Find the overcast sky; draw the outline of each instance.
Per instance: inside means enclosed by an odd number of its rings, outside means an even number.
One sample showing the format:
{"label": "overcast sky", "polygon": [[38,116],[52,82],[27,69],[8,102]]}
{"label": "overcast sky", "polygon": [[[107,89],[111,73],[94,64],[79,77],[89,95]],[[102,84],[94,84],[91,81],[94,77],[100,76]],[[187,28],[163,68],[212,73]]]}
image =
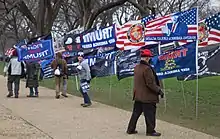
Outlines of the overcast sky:
{"label": "overcast sky", "polygon": [[220,0],[211,0],[211,2],[212,6],[216,6],[220,7]]}

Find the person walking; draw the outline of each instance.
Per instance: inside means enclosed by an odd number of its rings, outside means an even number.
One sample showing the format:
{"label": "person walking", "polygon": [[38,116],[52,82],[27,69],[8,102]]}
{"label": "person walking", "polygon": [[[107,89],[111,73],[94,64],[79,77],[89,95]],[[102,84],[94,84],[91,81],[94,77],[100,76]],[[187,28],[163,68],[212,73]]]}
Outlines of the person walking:
{"label": "person walking", "polygon": [[28,94],[27,97],[38,97],[39,95],[38,86],[39,88],[38,75],[40,68],[40,64],[36,62],[37,63],[33,62],[28,62],[30,63],[26,63],[26,70],[27,68],[26,76],[27,80],[26,78],[26,88],[29,88],[30,90],[29,96]]}
{"label": "person walking", "polygon": [[61,88],[62,88],[62,92],[61,95],[65,97],[69,97],[67,95],[66,89],[64,87],[66,86],[62,86],[66,83],[64,81],[67,75],[67,65],[66,61],[62,58],[62,53],[58,52],[56,55],[56,56],[55,60],[52,61],[51,66],[51,67],[54,71],[55,78],[56,94],[56,98],[59,99],[60,97]]}
{"label": "person walking", "polygon": [[90,85],[91,77],[90,68],[87,61],[84,58],[84,54],[83,52],[79,52],[78,54],[78,58],[79,64],[77,67],[77,70],[80,82],[80,91],[83,96],[84,100],[84,103],[81,104],[82,107],[87,107],[92,105],[90,98],[88,94],[89,88],[90,90]]}
{"label": "person walking", "polygon": [[14,90],[15,98],[18,98],[19,96],[20,83],[20,79],[25,75],[25,63],[23,62],[19,62],[18,59],[17,52],[15,48],[12,53],[12,54],[11,58],[9,62],[4,69],[4,74],[5,76],[7,72],[8,74],[8,79],[7,84],[8,92],[9,92],[7,96],[8,97],[12,97],[13,95],[13,90],[12,86],[14,83]]}
{"label": "person walking", "polygon": [[151,66],[150,64],[150,60],[153,55],[152,54],[150,50],[146,49],[142,51],[141,52],[141,59],[140,64],[136,65],[135,69],[134,70],[134,95],[133,97],[134,103],[132,115],[129,122],[127,130],[127,134],[134,134],[138,133],[136,130],[136,125],[139,118],[143,111],[145,117],[146,129],[147,127],[146,134],[148,136],[161,136],[161,133],[159,133],[155,131],[156,121],[156,105],[159,101],[159,96],[160,94],[162,98],[163,97],[163,93],[160,86],[158,78],[155,72]]}

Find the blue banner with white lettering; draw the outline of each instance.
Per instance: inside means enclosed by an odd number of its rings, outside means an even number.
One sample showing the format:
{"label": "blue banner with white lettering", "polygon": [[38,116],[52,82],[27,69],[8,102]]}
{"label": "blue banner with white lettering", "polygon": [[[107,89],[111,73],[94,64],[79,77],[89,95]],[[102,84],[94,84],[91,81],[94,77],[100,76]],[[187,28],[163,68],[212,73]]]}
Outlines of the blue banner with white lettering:
{"label": "blue banner with white lettering", "polygon": [[100,30],[94,30],[84,33],[82,33],[81,40],[81,47],[82,49],[86,49],[100,47],[115,47],[116,42],[115,25],[113,25],[108,27],[107,27],[99,29]]}
{"label": "blue banner with white lettering", "polygon": [[194,74],[196,73],[196,42],[193,42],[176,48],[170,51],[167,51],[158,56],[152,58],[152,63],[157,74],[160,80],[161,79],[169,78],[173,77],[185,75]]}
{"label": "blue banner with white lettering", "polygon": [[54,57],[54,52],[52,42],[52,40],[41,40],[39,41],[38,41],[32,44],[27,45],[23,45],[19,47],[16,48],[18,53],[18,60],[21,61],[39,61],[44,59],[48,59]]}
{"label": "blue banner with white lettering", "polygon": [[91,73],[92,78],[97,77],[101,77],[114,75],[116,74],[115,65],[115,59],[116,53],[114,50],[113,52],[102,54],[104,55],[99,55],[88,57],[87,56],[88,63],[90,67]]}

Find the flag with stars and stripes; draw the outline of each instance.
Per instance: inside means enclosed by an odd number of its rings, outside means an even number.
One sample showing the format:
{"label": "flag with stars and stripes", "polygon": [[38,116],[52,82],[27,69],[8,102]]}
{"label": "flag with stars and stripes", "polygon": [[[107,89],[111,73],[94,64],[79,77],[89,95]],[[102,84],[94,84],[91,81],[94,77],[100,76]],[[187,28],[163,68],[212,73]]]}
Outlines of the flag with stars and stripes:
{"label": "flag with stars and stripes", "polygon": [[198,20],[197,15],[197,8],[193,8],[193,9],[182,12],[175,13],[156,18],[147,22],[146,21],[145,28],[146,26],[145,33],[145,41],[168,41],[187,40],[196,40],[197,38],[197,24]]}
{"label": "flag with stars and stripes", "polygon": [[220,43],[220,12],[218,13],[213,15],[200,22],[199,25],[198,29],[199,33],[199,47],[205,47],[211,45],[217,44]]}
{"label": "flag with stars and stripes", "polygon": [[140,20],[134,21],[130,21],[126,23],[119,27],[118,25],[116,33],[117,35],[117,40],[116,44],[117,48],[121,49],[122,50],[138,49],[146,45],[154,44],[159,43],[154,41],[149,42],[145,42],[144,40],[145,34],[145,27],[146,23],[155,18],[154,17],[152,14],[152,16],[148,16],[143,18]]}

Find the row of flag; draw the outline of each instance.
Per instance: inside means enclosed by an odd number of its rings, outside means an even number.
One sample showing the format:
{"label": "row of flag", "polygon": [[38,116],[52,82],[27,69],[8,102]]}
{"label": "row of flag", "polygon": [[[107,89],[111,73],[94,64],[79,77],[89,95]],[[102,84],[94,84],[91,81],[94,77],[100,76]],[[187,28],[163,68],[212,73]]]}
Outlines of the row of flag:
{"label": "row of flag", "polygon": [[198,47],[203,47],[215,44],[220,43],[220,12],[203,20],[198,23],[197,11],[196,7],[192,9],[187,11],[175,13],[159,17],[153,16],[152,15],[139,20],[134,21],[130,21],[119,27],[117,27],[117,33],[116,31],[117,40],[116,45],[119,49],[124,50],[134,49],[134,48],[138,49],[141,47],[149,45],[173,43],[173,41],[177,41],[181,45],[188,44],[186,43],[191,42],[194,40],[199,40]]}

